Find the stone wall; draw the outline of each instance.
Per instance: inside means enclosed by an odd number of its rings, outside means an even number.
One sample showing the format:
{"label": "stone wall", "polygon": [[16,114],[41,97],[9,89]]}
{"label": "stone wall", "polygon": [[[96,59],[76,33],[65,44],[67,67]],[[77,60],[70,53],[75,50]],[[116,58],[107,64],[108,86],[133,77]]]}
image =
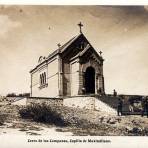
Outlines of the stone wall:
{"label": "stone wall", "polygon": [[65,106],[79,108],[89,109],[93,110],[94,108],[94,97],[90,97],[76,96],[77,97],[72,97],[63,99],[63,105]]}
{"label": "stone wall", "polygon": [[95,97],[91,96],[77,96],[75,97],[71,97],[63,99],[63,105],[65,106],[77,108],[87,109],[92,110],[96,110],[104,112],[111,114],[116,114],[116,110],[110,107],[110,106],[103,102],[99,100]]}
{"label": "stone wall", "polygon": [[27,98],[27,105],[29,105],[33,103],[41,104],[44,103],[48,105],[55,106],[63,106],[63,99],[59,98],[50,98],[36,97],[31,97]]}
{"label": "stone wall", "polygon": [[27,100],[27,98],[25,97],[23,98],[21,98],[21,99],[11,103],[14,105],[23,106],[26,106]]}
{"label": "stone wall", "polygon": [[21,96],[23,97],[15,96],[13,97],[6,97],[6,100],[12,103],[13,102],[15,102],[23,99],[27,97],[25,97]]}

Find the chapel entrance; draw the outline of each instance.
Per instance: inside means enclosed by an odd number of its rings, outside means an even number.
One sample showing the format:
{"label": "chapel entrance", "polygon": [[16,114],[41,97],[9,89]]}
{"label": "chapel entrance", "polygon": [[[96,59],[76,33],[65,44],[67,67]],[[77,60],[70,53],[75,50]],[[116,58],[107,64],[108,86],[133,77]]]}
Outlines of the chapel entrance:
{"label": "chapel entrance", "polygon": [[89,67],[86,69],[85,76],[85,90],[87,94],[91,94],[95,93],[95,69],[93,67]]}

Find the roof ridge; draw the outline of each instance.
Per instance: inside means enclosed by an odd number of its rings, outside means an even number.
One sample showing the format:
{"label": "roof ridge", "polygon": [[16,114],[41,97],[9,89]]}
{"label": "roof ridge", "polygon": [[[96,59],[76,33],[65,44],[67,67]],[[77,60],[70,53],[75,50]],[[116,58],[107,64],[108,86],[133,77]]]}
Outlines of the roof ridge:
{"label": "roof ridge", "polygon": [[73,37],[60,47],[49,54],[47,58],[51,57],[51,56],[60,52],[66,48],[79,37],[82,33],[79,34]]}
{"label": "roof ridge", "polygon": [[66,48],[76,40],[82,33],[81,33],[77,35],[72,38],[61,47],[60,46],[60,50],[64,50]]}

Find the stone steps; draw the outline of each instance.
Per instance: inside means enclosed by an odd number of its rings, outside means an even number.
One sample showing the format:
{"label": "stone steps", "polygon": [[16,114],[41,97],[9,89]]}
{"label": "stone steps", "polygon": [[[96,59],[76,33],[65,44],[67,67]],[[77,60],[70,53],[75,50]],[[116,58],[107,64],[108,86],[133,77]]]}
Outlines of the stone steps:
{"label": "stone steps", "polygon": [[109,114],[115,114],[113,115],[117,114],[117,111],[112,107],[108,104],[102,101],[97,98],[95,98],[95,110],[96,110],[108,113]]}

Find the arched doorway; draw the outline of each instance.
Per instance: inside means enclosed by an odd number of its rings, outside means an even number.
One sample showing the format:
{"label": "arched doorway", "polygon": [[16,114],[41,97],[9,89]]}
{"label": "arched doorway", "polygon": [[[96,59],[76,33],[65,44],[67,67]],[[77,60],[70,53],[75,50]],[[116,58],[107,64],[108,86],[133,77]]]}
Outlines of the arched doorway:
{"label": "arched doorway", "polygon": [[85,76],[85,90],[87,94],[90,94],[95,93],[95,69],[93,67],[89,67],[86,69]]}

